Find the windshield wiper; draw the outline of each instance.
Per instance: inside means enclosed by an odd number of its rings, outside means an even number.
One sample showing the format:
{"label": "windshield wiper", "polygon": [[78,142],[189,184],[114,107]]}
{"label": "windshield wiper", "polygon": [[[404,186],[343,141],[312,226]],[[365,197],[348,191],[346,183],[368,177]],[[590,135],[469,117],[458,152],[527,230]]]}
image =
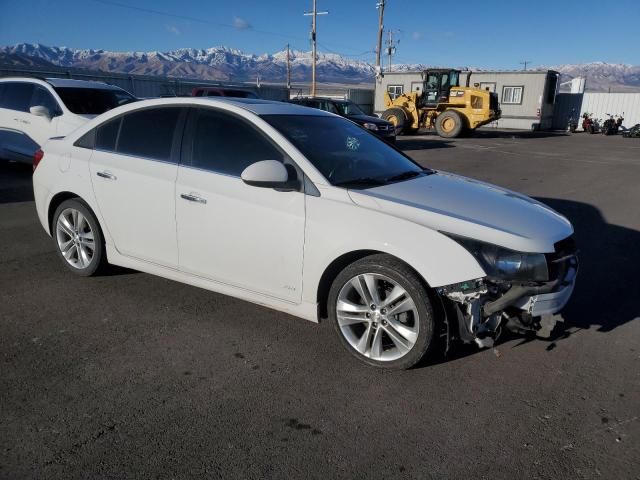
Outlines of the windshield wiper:
{"label": "windshield wiper", "polygon": [[405,180],[413,178],[417,176],[419,176],[425,173],[426,172],[418,171],[407,171],[387,178],[386,181],[389,182]]}
{"label": "windshield wiper", "polygon": [[335,186],[377,186],[384,185],[387,181],[371,177],[360,177],[362,178],[357,178],[334,183]]}

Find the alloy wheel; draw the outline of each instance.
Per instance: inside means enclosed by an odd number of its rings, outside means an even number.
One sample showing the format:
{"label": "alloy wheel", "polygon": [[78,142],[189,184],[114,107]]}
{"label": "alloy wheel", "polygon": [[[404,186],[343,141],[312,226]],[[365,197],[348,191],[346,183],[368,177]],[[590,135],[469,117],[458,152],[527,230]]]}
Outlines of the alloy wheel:
{"label": "alloy wheel", "polygon": [[61,212],[56,223],[56,238],[58,247],[67,263],[73,267],[79,269],[84,269],[90,266],[93,260],[96,251],[94,233],[88,220],[79,210],[72,208],[67,208]]}
{"label": "alloy wheel", "polygon": [[420,326],[418,311],[414,301],[406,290],[395,281],[384,275],[372,273],[363,273],[352,278],[342,287],[338,295],[336,307],[337,322],[341,333],[352,348],[362,355],[370,359],[383,362],[396,360],[409,353],[417,341]]}

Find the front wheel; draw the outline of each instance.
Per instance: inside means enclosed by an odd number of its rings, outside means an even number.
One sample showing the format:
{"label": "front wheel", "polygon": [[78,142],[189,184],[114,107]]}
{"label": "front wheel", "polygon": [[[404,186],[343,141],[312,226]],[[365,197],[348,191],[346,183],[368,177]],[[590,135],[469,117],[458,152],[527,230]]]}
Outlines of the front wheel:
{"label": "front wheel", "polygon": [[52,227],[57,253],[67,268],[74,273],[81,276],[91,276],[103,269],[106,263],[105,247],[101,230],[93,212],[78,198],[64,201],[59,205],[54,214]]}
{"label": "front wheel", "polygon": [[455,138],[460,136],[465,126],[462,116],[456,110],[446,110],[437,117],[435,124],[436,131],[440,137],[447,138]]}
{"label": "front wheel", "polygon": [[427,291],[418,275],[404,263],[388,255],[378,254],[358,260],[343,270],[334,281],[329,294],[329,316],[345,348],[353,355],[369,365],[389,369],[404,369],[412,367],[430,350],[434,341],[434,317]]}

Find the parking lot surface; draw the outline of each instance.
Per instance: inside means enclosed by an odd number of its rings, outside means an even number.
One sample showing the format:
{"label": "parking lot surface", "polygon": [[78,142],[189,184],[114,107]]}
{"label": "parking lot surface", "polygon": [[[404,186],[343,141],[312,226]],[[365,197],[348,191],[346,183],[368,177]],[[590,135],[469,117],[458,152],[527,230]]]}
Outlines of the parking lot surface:
{"label": "parking lot surface", "polygon": [[640,479],[640,141],[604,136],[517,133],[486,130],[471,138],[445,140],[429,135],[399,139],[399,146],[423,165],[485,180],[534,196],[567,216],[574,223],[582,264],[577,286],[562,323],[551,340],[503,336],[495,348],[455,347],[450,356],[403,372],[382,372],[361,364],[342,348],[329,322],[317,325],[235,299],[141,273],[119,270],[108,276],[78,279],[66,271],[37,220],[30,187],[31,168],[0,162],[0,478],[347,478],[590,478]]}

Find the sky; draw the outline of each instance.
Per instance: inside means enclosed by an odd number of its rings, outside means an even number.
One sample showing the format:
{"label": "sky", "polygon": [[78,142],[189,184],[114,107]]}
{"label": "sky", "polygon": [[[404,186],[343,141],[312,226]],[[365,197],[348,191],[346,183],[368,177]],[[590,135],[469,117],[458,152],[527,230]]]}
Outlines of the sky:
{"label": "sky", "polygon": [[[640,51],[637,46],[640,35],[640,0],[618,0],[610,4],[592,0],[471,1],[437,2],[426,0],[386,0],[384,25],[399,41],[393,63],[420,63],[439,66],[520,69],[524,60],[534,67],[599,61],[640,65]],[[310,50],[309,34],[310,18],[302,15],[312,8],[312,0],[179,0],[0,0],[0,45],[26,43],[123,51],[165,51],[183,47],[202,48],[226,46],[257,54],[281,52],[288,42],[296,50]],[[318,0],[318,10],[329,10],[329,15],[318,16],[318,48],[320,52],[337,53],[356,59],[373,62],[377,31],[377,0]]]}

